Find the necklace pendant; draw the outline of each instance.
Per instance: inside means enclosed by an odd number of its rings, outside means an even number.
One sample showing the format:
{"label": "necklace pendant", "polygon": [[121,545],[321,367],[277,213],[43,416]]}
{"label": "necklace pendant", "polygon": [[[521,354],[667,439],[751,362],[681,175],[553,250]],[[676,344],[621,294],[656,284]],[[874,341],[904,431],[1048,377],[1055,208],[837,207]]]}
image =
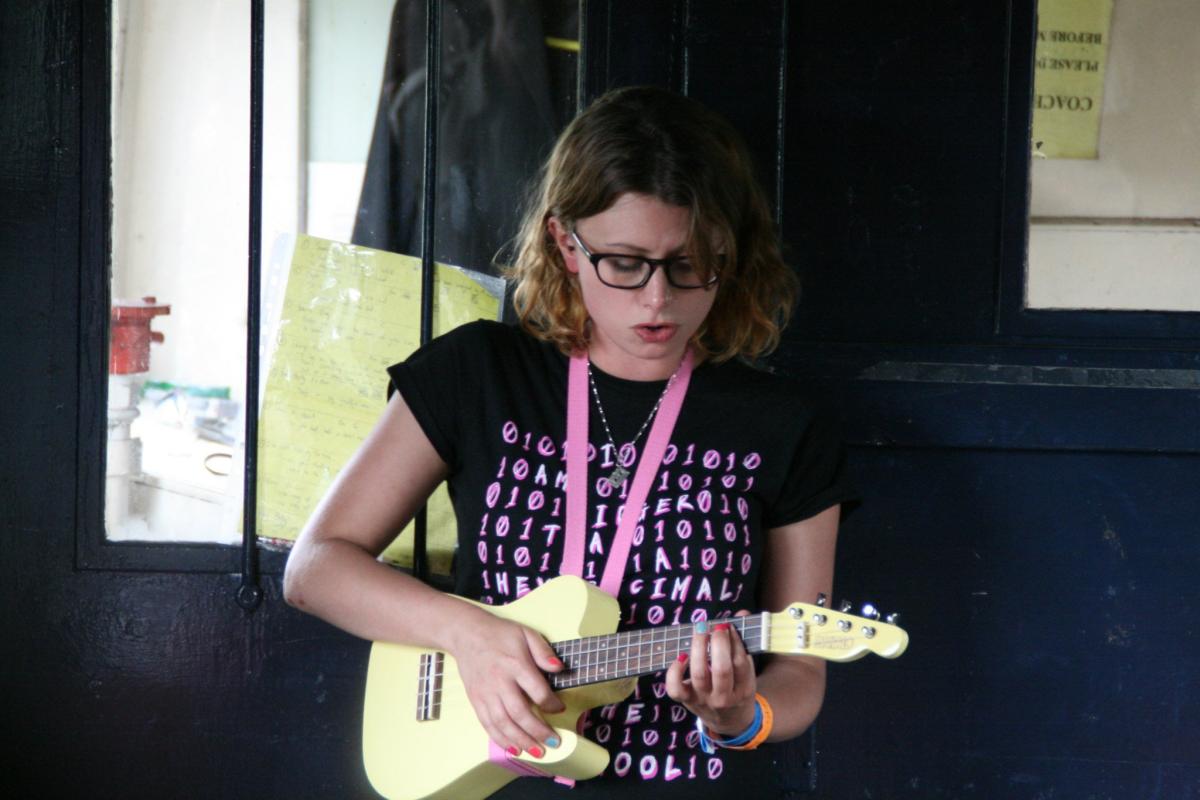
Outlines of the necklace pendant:
{"label": "necklace pendant", "polygon": [[618,465],[613,470],[605,479],[614,489],[621,487],[629,475],[629,471],[622,466]]}

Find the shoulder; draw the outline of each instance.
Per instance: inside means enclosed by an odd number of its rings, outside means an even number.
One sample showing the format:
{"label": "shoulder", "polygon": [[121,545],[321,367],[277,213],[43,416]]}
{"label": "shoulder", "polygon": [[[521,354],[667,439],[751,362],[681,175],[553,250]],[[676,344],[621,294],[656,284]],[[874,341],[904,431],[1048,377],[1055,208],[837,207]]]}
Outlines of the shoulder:
{"label": "shoulder", "polygon": [[553,346],[535,337],[518,325],[488,320],[479,320],[461,326],[445,335],[454,337],[458,346],[492,362],[503,364],[534,361],[553,360],[557,352]]}
{"label": "shoulder", "polygon": [[508,381],[526,379],[534,380],[539,376],[564,372],[566,360],[554,346],[535,337],[518,326],[487,320],[480,320],[464,324],[438,337],[409,357],[405,363],[412,365],[437,363],[441,369],[453,369],[460,374],[459,383]]}
{"label": "shoulder", "polygon": [[528,334],[514,326],[491,320],[477,320],[459,326],[437,337],[420,349],[454,353],[460,357],[480,357],[536,348],[537,342]]}
{"label": "shoulder", "polygon": [[541,349],[551,345],[536,338],[519,325],[492,320],[481,319],[461,325],[445,335],[458,337],[464,340],[501,347],[517,347],[529,349]]}
{"label": "shoulder", "polygon": [[516,331],[512,326],[492,320],[482,319],[463,324],[439,336],[435,341],[442,341],[453,346],[486,346],[512,339]]}

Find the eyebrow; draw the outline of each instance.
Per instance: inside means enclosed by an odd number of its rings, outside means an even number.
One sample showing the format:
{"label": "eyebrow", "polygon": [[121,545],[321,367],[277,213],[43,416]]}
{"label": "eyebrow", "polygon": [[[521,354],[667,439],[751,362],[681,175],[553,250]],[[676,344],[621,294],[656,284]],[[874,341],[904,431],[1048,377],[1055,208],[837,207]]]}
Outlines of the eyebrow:
{"label": "eyebrow", "polygon": [[[622,248],[633,251],[637,254],[646,255],[649,251],[636,245],[619,242],[604,244],[603,247],[607,247]],[[686,244],[680,246],[668,253],[667,257],[669,258],[683,255],[687,255],[686,250]],[[599,251],[603,253],[609,251]]]}

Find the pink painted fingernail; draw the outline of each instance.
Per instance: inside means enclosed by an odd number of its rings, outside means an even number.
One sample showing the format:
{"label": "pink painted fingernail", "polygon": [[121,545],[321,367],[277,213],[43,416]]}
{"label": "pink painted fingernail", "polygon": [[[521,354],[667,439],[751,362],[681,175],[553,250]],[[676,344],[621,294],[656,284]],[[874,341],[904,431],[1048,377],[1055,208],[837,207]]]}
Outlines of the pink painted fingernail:
{"label": "pink painted fingernail", "polygon": [[548,661],[552,667],[558,668],[563,666],[563,662],[559,658],[555,657],[549,657]]}
{"label": "pink painted fingernail", "polygon": [[728,623],[720,623],[715,625],[713,629],[714,632],[727,630],[732,626]]}
{"label": "pink painted fingernail", "polygon": [[506,751],[509,755],[515,757],[520,755],[520,749],[514,746],[509,746]]}
{"label": "pink painted fingernail", "polygon": [[688,659],[688,654],[685,652],[680,652],[677,657],[677,661],[681,663],[686,663]]}
{"label": "pink painted fingernail", "polygon": [[530,755],[531,755],[535,758],[541,758],[543,754],[541,748],[535,746],[529,750]]}

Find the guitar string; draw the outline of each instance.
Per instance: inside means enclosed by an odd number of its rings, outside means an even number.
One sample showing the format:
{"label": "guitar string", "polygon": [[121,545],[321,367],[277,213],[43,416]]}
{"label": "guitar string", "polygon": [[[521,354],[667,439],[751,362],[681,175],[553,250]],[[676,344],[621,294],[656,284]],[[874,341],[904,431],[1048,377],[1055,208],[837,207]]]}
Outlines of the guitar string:
{"label": "guitar string", "polygon": [[[557,690],[666,670],[678,653],[690,647],[690,638],[695,635],[695,625],[674,625],[662,627],[618,632],[557,642],[552,645],[566,664],[568,659],[583,659],[562,672],[546,674]],[[444,661],[437,659],[437,670],[427,671],[419,683],[418,703],[425,701],[434,712],[441,710],[443,690],[463,687],[458,671],[444,672]],[[764,637],[771,625],[764,620],[780,616],[769,613],[730,618],[728,622],[738,629],[749,653],[768,652]],[[625,662],[623,671],[618,670],[612,676],[601,673],[621,662]],[[798,624],[785,619],[782,624],[776,623],[776,628],[784,631]],[[592,656],[603,655],[599,661],[591,664]],[[651,649],[648,654],[643,649],[648,645]],[[630,666],[636,659],[637,667]]]}
{"label": "guitar string", "polygon": [[[620,632],[557,642],[555,651],[564,659],[581,657],[587,662],[595,655],[604,655],[602,659],[596,663],[581,663],[562,672],[547,674],[557,690],[666,670],[678,653],[690,648],[690,638],[695,635],[695,625],[671,626]],[[418,692],[418,702],[424,701],[430,711],[440,714],[445,690],[455,690],[464,686],[457,672],[444,672],[444,662],[439,662],[437,670],[427,675],[425,689]],[[763,634],[768,626],[763,623],[763,614],[732,618],[728,621],[737,628],[750,653],[766,651],[767,647],[763,641]],[[625,669],[616,671],[612,677],[603,673],[621,661],[625,662]],[[642,651],[647,645],[652,649],[648,654]],[[431,686],[436,679],[441,679],[436,688]],[[637,668],[630,668],[633,660],[637,661]],[[636,648],[636,654],[630,654]]]}
{"label": "guitar string", "polygon": [[[684,647],[684,641],[690,648],[690,638],[694,635],[695,625],[679,625],[660,628],[643,629],[572,640],[556,643],[565,659],[583,656],[583,662],[562,672],[548,675],[559,689],[604,680],[615,679],[604,674],[608,668],[622,661],[626,661],[626,670],[614,673],[621,677],[665,669]],[[750,652],[763,651],[761,614],[756,616],[732,618],[729,622],[739,628]],[[590,657],[598,654],[604,657],[593,664]],[[637,659],[637,670],[630,669],[630,661]],[[585,644],[592,645],[581,651],[576,647]],[[649,645],[651,650],[648,654],[642,649]]]}
{"label": "guitar string", "polygon": [[[569,666],[564,672],[547,674],[552,679],[567,679],[557,681],[562,688],[614,678],[601,678],[599,674],[623,661],[627,669],[617,673],[621,678],[666,669],[678,653],[690,647],[690,638],[695,635],[694,625],[679,625],[613,633],[556,642],[555,650]],[[739,628],[749,651],[753,653],[765,649],[762,640],[763,625],[760,615],[746,618],[735,618],[731,623]],[[429,680],[447,676],[457,677],[456,673],[434,671],[428,674]],[[567,659],[581,659],[574,665],[570,665]],[[638,662],[636,669],[630,669],[633,660]],[[603,656],[598,661],[592,656]],[[578,649],[582,645],[587,645],[585,649]],[[650,652],[643,651],[649,645]]]}

